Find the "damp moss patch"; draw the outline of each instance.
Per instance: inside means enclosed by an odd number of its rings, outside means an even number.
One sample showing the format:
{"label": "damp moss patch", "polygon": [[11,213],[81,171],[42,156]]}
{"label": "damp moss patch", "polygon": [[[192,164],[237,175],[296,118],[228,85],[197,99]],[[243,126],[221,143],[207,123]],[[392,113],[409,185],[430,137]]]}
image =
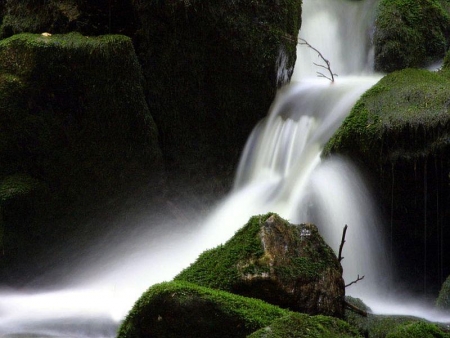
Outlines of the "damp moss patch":
{"label": "damp moss patch", "polygon": [[384,77],[361,97],[336,133],[326,145],[324,154],[335,152],[344,153],[363,162],[368,161],[392,161],[399,157],[408,158],[422,157],[438,148],[447,146],[449,141],[450,110],[450,100],[448,96],[448,89],[450,85],[450,78],[448,71],[434,72],[418,69],[406,69],[401,71],[394,72]]}
{"label": "damp moss patch", "polygon": [[275,319],[287,315],[287,311],[259,300],[243,297],[226,292],[207,288],[185,282],[178,281],[158,284],[148,289],[135,304],[121,325],[117,338],[164,337],[244,337],[260,328],[270,324]]}

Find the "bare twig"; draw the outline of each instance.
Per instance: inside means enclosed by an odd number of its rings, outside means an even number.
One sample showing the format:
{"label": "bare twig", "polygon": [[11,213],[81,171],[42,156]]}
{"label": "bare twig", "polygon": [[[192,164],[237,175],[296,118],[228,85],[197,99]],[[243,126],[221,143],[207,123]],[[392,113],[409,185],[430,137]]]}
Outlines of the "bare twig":
{"label": "bare twig", "polygon": [[358,273],[357,279],[346,285],[344,286],[346,287],[351,286],[349,285],[355,284],[359,281],[363,280],[365,276],[360,277]]}
{"label": "bare twig", "polygon": [[299,44],[301,45],[305,45],[315,51],[325,64],[325,65],[315,63],[313,64],[317,66],[325,69],[329,71],[329,76],[326,75],[320,72],[315,72],[317,73],[319,77],[323,77],[329,80],[330,80],[333,84],[335,79],[333,78],[338,75],[332,72],[329,60],[324,57],[321,52],[308,43],[307,41],[301,38],[298,38]]}
{"label": "bare twig", "polygon": [[346,224],[343,229],[343,233],[340,246],[339,248],[338,259],[340,263],[344,258],[343,256],[342,258],[342,252],[345,241],[346,232],[348,227]]}

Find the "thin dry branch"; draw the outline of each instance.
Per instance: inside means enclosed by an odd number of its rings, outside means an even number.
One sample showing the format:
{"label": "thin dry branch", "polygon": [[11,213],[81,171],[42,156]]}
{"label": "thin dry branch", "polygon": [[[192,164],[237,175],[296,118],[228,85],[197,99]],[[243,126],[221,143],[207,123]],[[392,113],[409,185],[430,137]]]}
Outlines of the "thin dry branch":
{"label": "thin dry branch", "polygon": [[345,258],[343,257],[342,256],[342,252],[345,241],[346,232],[348,227],[346,224],[343,229],[343,233],[340,246],[339,249],[338,257],[338,261],[340,262]]}
{"label": "thin dry branch", "polygon": [[346,287],[351,286],[349,285],[355,284],[359,281],[363,280],[365,276],[360,277],[358,273],[357,279],[346,285],[344,286]]}
{"label": "thin dry branch", "polygon": [[299,44],[301,45],[305,45],[315,51],[318,55],[323,61],[326,65],[323,65],[315,63],[313,64],[324,69],[328,70],[329,76],[326,75],[320,72],[316,72],[319,77],[322,77],[327,79],[334,83],[335,79],[333,78],[338,75],[332,72],[329,60],[325,58],[321,52],[317,49],[311,45],[305,40],[301,38],[298,38]]}

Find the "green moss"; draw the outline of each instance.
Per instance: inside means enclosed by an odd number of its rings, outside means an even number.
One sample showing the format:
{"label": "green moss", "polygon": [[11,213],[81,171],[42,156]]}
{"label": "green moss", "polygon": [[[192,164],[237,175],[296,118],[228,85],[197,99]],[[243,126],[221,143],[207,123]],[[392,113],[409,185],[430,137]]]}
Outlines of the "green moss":
{"label": "green moss", "polygon": [[[450,83],[450,77],[444,72],[437,73],[416,69],[406,69],[388,75],[383,78],[372,88],[361,97],[341,126],[325,147],[324,155],[336,151],[347,153],[352,153],[351,158],[360,158],[362,162],[369,160],[380,162],[378,156],[382,156],[382,162],[394,160],[399,157],[420,157],[431,151],[446,145],[448,139],[445,126],[449,124],[448,97],[448,87]],[[420,129],[426,125],[427,132],[423,135]]]}
{"label": "green moss", "polygon": [[153,286],[141,296],[127,316],[119,329],[118,338],[134,338],[151,336],[158,337],[244,337],[248,334],[264,326],[268,325],[275,319],[288,314],[289,312],[259,300],[243,297],[220,291],[210,289],[184,282],[176,282],[164,283]]}
{"label": "green moss", "polygon": [[450,337],[449,333],[443,331],[438,325],[430,323],[422,322],[413,322],[415,323],[406,324],[398,326],[393,330],[386,335],[386,338],[402,338],[406,337],[411,338],[443,338]]}
{"label": "green moss", "polygon": [[436,306],[441,309],[448,310],[450,309],[450,275],[443,283],[436,301]]}
{"label": "green moss", "polygon": [[344,321],[335,318],[324,316],[310,316],[303,314],[295,313],[275,320],[268,326],[257,331],[248,336],[248,338],[281,338],[294,337],[317,338],[339,338],[362,337],[354,328]]}
{"label": "green moss", "polygon": [[[202,253],[194,263],[175,277],[175,280],[183,280],[200,285],[224,290],[231,291],[233,285],[239,278],[242,273],[247,273],[251,270],[261,274],[266,271],[263,264],[258,264],[258,262],[264,259],[264,252],[259,234],[261,226],[272,214],[265,214],[267,215],[253,216],[246,225],[236,232],[236,234],[226,243],[215,248]],[[241,261],[250,261],[254,263],[240,270],[236,263]]]}
{"label": "green moss", "polygon": [[409,67],[418,67],[443,58],[449,44],[450,22],[450,15],[442,8],[440,0],[422,0],[418,1],[400,0],[382,0],[379,4],[374,38],[375,50],[375,68],[380,71],[390,72],[396,70]]}

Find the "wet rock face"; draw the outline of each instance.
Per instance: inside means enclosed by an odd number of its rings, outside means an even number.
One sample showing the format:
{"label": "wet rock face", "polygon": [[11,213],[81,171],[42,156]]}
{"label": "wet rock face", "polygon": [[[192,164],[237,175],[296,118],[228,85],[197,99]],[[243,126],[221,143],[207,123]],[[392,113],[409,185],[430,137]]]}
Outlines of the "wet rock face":
{"label": "wet rock face", "polygon": [[161,151],[158,144],[156,127],[146,104],[142,86],[143,79],[140,67],[130,38],[120,35],[110,35],[96,38],[83,36],[77,33],[47,36],[23,33],[0,41],[0,219],[1,245],[5,250],[4,258],[0,264],[0,268],[8,265],[7,260],[18,260],[20,256],[33,256],[29,250],[42,252],[72,229],[73,225],[66,227],[53,226],[45,220],[71,213],[75,205],[83,214],[92,206],[120,195],[151,181],[162,170]]}
{"label": "wet rock face", "polygon": [[[310,314],[325,314],[340,317],[342,313],[342,301],[345,292],[342,277],[342,271],[332,251],[322,239],[315,225],[311,224],[290,225],[275,215],[271,215],[261,227],[260,236],[264,251],[262,259],[269,271],[265,273],[245,274],[243,268],[241,281],[234,286],[238,293],[263,299],[277,305]],[[248,266],[252,264],[250,259]]]}
{"label": "wet rock face", "polygon": [[343,304],[345,290],[341,267],[331,248],[326,244],[318,232],[317,227],[311,224],[292,225],[275,214],[252,217],[247,225],[236,233],[234,237],[224,245],[215,249],[203,253],[195,263],[178,275],[176,279],[185,280],[205,286],[218,288],[245,296],[261,299],[273,304],[296,311],[312,314],[322,314],[339,317],[343,316],[344,311]]}

